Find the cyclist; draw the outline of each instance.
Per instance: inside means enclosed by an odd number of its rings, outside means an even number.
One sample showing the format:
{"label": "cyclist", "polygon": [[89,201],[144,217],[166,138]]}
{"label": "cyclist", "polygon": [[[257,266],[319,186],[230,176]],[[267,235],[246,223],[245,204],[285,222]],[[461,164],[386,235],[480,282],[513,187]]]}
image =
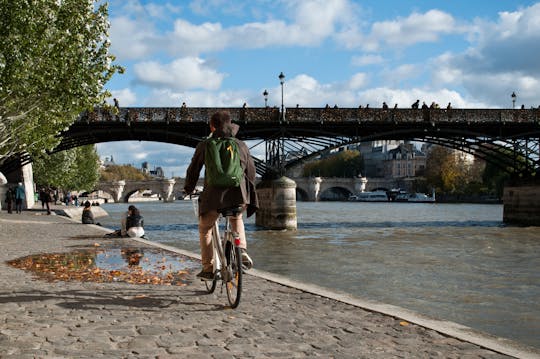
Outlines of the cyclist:
{"label": "cyclist", "polygon": [[[204,280],[212,280],[214,276],[213,271],[213,253],[211,239],[213,226],[219,215],[218,210],[233,207],[242,207],[242,211],[246,210],[248,218],[257,210],[258,202],[255,186],[255,166],[247,145],[242,141],[235,138],[239,151],[241,166],[245,171],[239,187],[224,188],[211,186],[205,180],[204,189],[199,198],[199,217],[198,222],[202,264],[202,270],[196,276]],[[206,142],[202,141],[197,146],[187,170],[184,191],[189,194],[193,193],[202,168],[205,162],[205,154]],[[211,116],[210,123],[211,137],[234,137],[239,130],[239,126],[231,122],[229,111],[218,111]],[[248,269],[252,267],[253,263],[246,251],[247,247],[242,212],[230,219],[232,230],[239,234],[242,260],[243,265]]]}

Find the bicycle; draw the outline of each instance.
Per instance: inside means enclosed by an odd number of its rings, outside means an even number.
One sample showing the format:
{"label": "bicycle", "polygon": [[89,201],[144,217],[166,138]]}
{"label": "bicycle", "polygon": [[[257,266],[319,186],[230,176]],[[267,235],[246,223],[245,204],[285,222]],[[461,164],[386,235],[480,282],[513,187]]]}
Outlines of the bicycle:
{"label": "bicycle", "polygon": [[[212,233],[213,261],[213,270],[214,276],[213,280],[204,280],[206,289],[208,293],[213,293],[216,289],[218,280],[221,280],[221,292],[225,286],[229,304],[233,309],[239,306],[242,290],[242,281],[243,273],[242,260],[240,246],[240,239],[237,233],[233,232],[229,218],[237,215],[243,211],[241,207],[225,208],[219,211],[220,215],[213,226]],[[220,222],[224,222],[222,235],[220,232]],[[196,205],[193,199],[194,208]]]}

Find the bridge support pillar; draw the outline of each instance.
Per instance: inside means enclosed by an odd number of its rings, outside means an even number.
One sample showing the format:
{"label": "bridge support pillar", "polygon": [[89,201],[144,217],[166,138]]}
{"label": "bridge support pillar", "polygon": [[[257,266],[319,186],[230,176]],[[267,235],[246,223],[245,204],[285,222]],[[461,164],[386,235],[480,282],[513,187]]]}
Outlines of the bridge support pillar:
{"label": "bridge support pillar", "polygon": [[315,178],[310,178],[310,180],[308,188],[309,189],[308,196],[308,201],[318,201],[319,199],[320,189],[320,185],[322,181],[321,177],[313,177]]}
{"label": "bridge support pillar", "polygon": [[364,192],[366,188],[366,185],[368,181],[366,177],[363,177],[359,176],[354,179],[354,188],[356,192],[355,194],[357,193]]}
{"label": "bridge support pillar", "polygon": [[123,195],[123,193],[126,182],[122,180],[113,182],[110,188],[111,194],[115,203],[119,203],[124,202]]}
{"label": "bridge support pillar", "polygon": [[275,180],[264,180],[257,185],[257,190],[259,201],[259,209],[256,214],[256,225],[269,229],[278,230],[288,229],[293,230],[297,230],[296,201],[296,183],[292,180],[286,177],[282,177]]}
{"label": "bridge support pillar", "polygon": [[517,186],[507,186],[504,188],[503,201],[503,222],[509,224],[533,226],[540,226],[540,184],[536,184]]}
{"label": "bridge support pillar", "polygon": [[177,182],[173,179],[164,179],[160,182],[162,182],[162,186],[160,195],[163,199],[164,202],[170,202],[174,201],[173,191],[175,182]]}

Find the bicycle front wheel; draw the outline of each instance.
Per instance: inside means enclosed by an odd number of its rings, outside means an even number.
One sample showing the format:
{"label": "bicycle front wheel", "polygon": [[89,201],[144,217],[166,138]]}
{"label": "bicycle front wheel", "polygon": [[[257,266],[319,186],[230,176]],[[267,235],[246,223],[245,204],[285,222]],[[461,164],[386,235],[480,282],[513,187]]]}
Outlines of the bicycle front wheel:
{"label": "bicycle front wheel", "polygon": [[205,286],[208,293],[213,293],[215,290],[217,283],[217,279],[215,276],[214,279],[211,281],[203,281],[205,282]]}
{"label": "bicycle front wheel", "polygon": [[226,287],[228,300],[231,308],[235,308],[239,305],[241,296],[242,288],[242,268],[241,255],[240,248],[233,246],[231,242],[227,242],[226,254],[227,256],[227,269],[230,274],[229,278],[226,282]]}

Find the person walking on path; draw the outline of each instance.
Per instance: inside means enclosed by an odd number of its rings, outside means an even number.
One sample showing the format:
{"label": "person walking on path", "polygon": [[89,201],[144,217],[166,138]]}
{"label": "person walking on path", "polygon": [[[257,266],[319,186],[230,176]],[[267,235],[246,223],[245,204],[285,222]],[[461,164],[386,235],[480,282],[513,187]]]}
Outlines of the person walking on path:
{"label": "person walking on path", "polygon": [[16,211],[18,214],[22,213],[23,201],[24,199],[25,201],[25,189],[22,183],[20,182],[19,182],[15,190],[15,199]]}
{"label": "person walking on path", "polygon": [[46,187],[44,187],[40,190],[39,195],[40,200],[42,203],[42,208],[43,210],[46,206],[47,212],[48,216],[49,215],[51,214],[50,203],[52,200],[51,190]]}
{"label": "person walking on path", "polygon": [[[232,123],[229,112],[225,111],[218,111],[211,116],[210,122],[211,138],[233,138],[237,142],[241,166],[244,171],[239,187],[217,187],[209,185],[206,175],[203,191],[199,198],[199,217],[198,221],[202,263],[203,268],[196,276],[204,280],[213,280],[213,256],[211,240],[212,227],[219,216],[218,210],[233,207],[242,207],[247,210],[247,216],[250,217],[256,210],[258,206],[258,201],[255,188],[255,166],[247,145],[242,141],[235,138],[235,136],[239,129],[238,125]],[[194,191],[202,168],[205,163],[205,155],[208,139],[198,144],[187,171],[184,189],[185,193],[190,194]],[[239,234],[243,263],[248,269],[254,264],[246,251],[247,247],[242,212],[235,217],[230,218],[232,230]]]}
{"label": "person walking on path", "polygon": [[8,187],[5,198],[5,200],[7,207],[7,212],[10,214],[12,214],[13,204],[15,197],[14,191],[13,188],[9,187]]}

